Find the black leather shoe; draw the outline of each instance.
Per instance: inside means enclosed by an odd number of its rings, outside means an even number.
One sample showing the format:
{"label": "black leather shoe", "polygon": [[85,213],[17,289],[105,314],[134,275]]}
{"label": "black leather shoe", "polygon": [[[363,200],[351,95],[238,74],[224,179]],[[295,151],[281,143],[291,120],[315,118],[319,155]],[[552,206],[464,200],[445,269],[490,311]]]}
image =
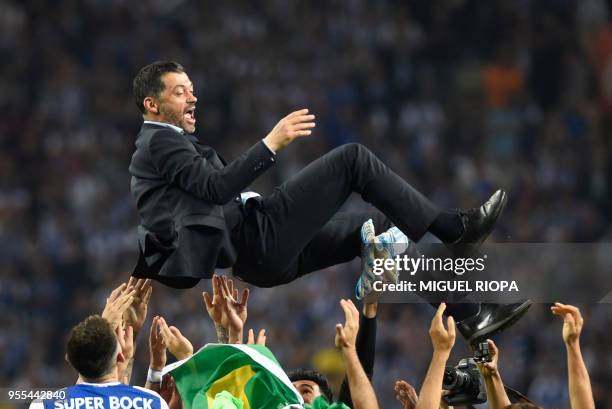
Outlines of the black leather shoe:
{"label": "black leather shoe", "polygon": [[476,315],[465,319],[457,323],[457,327],[462,335],[469,344],[475,344],[484,340],[510,327],[522,317],[532,304],[532,300],[528,299],[522,302],[509,304],[497,304],[481,303],[479,311]]}
{"label": "black leather shoe", "polygon": [[507,200],[506,192],[500,189],[495,192],[485,203],[478,208],[470,209],[466,211],[458,211],[464,227],[464,232],[454,244],[471,244],[480,245],[488,236],[492,230],[499,216],[505,207]]}

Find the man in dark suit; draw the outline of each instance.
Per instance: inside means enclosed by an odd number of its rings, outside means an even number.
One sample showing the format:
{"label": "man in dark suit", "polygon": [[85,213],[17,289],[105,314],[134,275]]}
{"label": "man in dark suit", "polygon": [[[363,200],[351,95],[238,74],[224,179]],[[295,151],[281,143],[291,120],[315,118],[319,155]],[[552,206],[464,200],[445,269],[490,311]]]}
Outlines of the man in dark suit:
{"label": "man in dark suit", "polygon": [[[215,268],[233,267],[234,275],[256,286],[270,287],[287,283],[305,274],[353,259],[360,254],[360,227],[368,218],[373,220],[376,231],[386,230],[394,224],[414,242],[429,231],[446,243],[481,243],[491,231],[506,202],[505,192],[497,191],[482,207],[465,211],[448,211],[440,209],[391,170],[369,150],[359,144],[348,144],[335,149],[310,164],[268,196],[262,197],[248,190],[249,185],[276,162],[276,154],[294,140],[311,134],[315,117],[305,109],[293,112],[281,119],[268,135],[230,163],[225,163],[212,148],[201,144],[193,134],[196,122],[194,114],[197,100],[190,80],[181,65],[173,62],[156,62],[141,69],[134,79],[134,96],[144,118],[130,166],[131,188],[141,219],[139,230],[139,259],[133,276],[152,278],[175,288],[191,288],[202,278],[211,278]],[[374,205],[379,210],[363,213],[336,213],[352,192],[360,193],[364,200]],[[469,307],[460,307],[458,313]]]}

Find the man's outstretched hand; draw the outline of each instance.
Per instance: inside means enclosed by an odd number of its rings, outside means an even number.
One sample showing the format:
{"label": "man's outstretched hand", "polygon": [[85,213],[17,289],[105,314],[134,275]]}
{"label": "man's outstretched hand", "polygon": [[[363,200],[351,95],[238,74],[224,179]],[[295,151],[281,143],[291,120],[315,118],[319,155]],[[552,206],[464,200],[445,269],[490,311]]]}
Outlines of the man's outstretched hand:
{"label": "man's outstretched hand", "polygon": [[566,345],[578,344],[584,321],[579,309],[574,306],[557,302],[551,307],[552,313],[564,318],[563,331],[563,339]]}
{"label": "man's outstretched hand", "polygon": [[395,395],[396,399],[402,404],[403,409],[415,409],[417,405],[418,401],[418,397],[417,393],[415,389],[412,385],[407,382],[403,380],[397,380],[394,387]]}
{"label": "man's outstretched hand", "polygon": [[557,302],[550,308],[553,314],[563,317],[564,320],[562,334],[567,351],[568,383],[570,402],[571,409],[595,409],[595,402],[589,374],[580,349],[580,336],[583,328],[584,320],[580,311],[577,307],[570,305]]}
{"label": "man's outstretched hand", "polygon": [[254,345],[260,345],[265,346],[266,344],[266,340],[267,338],[265,333],[266,329],[261,329],[258,334],[257,339],[255,339],[254,331],[253,329],[249,329],[248,333],[247,344]]}
{"label": "man's outstretched hand", "polygon": [[317,125],[313,121],[316,116],[309,114],[309,109],[303,109],[293,112],[281,119],[264,139],[266,145],[276,153],[285,147],[297,138],[311,135],[312,129]]}
{"label": "man's outstretched hand", "polygon": [[490,377],[498,374],[498,365],[499,351],[496,345],[493,340],[487,339],[488,344],[491,358],[490,362],[479,363],[478,366],[482,375],[486,378],[486,377]]}
{"label": "man's outstretched hand", "polygon": [[233,280],[223,277],[214,275],[212,280],[213,292],[212,298],[209,293],[203,292],[203,299],[208,313],[215,324],[219,341],[223,343],[229,342],[232,337],[232,343],[241,341],[243,328],[247,318],[247,306],[249,295],[249,288],[243,289],[240,299],[238,290],[234,285]]}
{"label": "man's outstretched hand", "polygon": [[133,301],[123,313],[123,320],[129,325],[133,327],[135,338],[140,332],[146,319],[148,307],[152,292],[152,283],[150,279],[136,279],[131,276],[126,287],[134,289]]}
{"label": "man's outstretched hand", "polygon": [[190,357],[193,353],[193,347],[190,341],[174,326],[168,326],[164,318],[159,316],[157,323],[160,329],[160,331],[163,341],[166,346],[168,351],[174,355],[177,360],[181,360]]}
{"label": "man's outstretched hand", "polygon": [[336,326],[336,330],[335,345],[342,350],[355,350],[356,339],[359,328],[359,312],[351,300],[345,300],[340,300],[340,304],[345,314],[345,322],[344,326],[339,323]]}
{"label": "man's outstretched hand", "polygon": [[454,344],[456,335],[454,318],[450,315],[447,319],[447,323],[448,329],[445,328],[442,317],[446,307],[446,303],[441,303],[438,308],[432,320],[429,332],[433,347],[435,352],[445,353],[447,358]]}
{"label": "man's outstretched hand", "polygon": [[167,350],[163,337],[160,331],[160,317],[155,316],[153,319],[150,329],[149,341],[150,363],[149,367],[152,369],[161,371],[166,364],[167,360],[166,352]]}
{"label": "man's outstretched hand", "polygon": [[211,319],[212,319],[216,326],[220,326],[223,327],[223,312],[224,308],[223,303],[223,298],[221,292],[222,278],[214,274],[211,281],[213,290],[213,294],[212,298],[208,292],[203,292],[202,294],[206,309]]}
{"label": "man's outstretched hand", "polygon": [[124,327],[120,325],[115,330],[117,340],[124,358],[124,361],[118,362],[117,367],[119,381],[125,384],[128,384],[131,376],[131,363],[133,359],[135,350],[134,339],[134,332],[131,326]]}
{"label": "man's outstretched hand", "polygon": [[162,378],[162,382],[160,386],[159,395],[165,400],[168,405],[168,409],[182,409],[182,401],[179,393],[175,383],[171,375],[167,374]]}
{"label": "man's outstretched hand", "polygon": [[225,318],[224,324],[228,331],[228,343],[242,343],[244,323],[246,322],[247,316],[247,306],[249,295],[249,289],[247,288],[243,289],[241,300],[238,297],[238,289],[234,287],[233,280],[222,277],[221,293],[223,297],[223,315]]}
{"label": "man's outstretched hand", "polygon": [[109,322],[114,330],[121,326],[122,322],[122,318],[125,312],[132,304],[136,291],[133,287],[129,287],[126,283],[122,283],[120,286],[113,290],[107,299],[105,307],[101,315],[104,318]]}

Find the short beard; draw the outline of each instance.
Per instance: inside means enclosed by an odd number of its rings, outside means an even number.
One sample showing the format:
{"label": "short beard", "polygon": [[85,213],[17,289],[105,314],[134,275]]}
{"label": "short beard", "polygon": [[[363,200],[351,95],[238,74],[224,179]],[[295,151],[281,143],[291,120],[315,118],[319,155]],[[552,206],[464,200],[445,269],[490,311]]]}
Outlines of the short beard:
{"label": "short beard", "polygon": [[160,114],[165,118],[165,122],[176,126],[182,129],[183,129],[181,122],[183,118],[184,113],[178,113],[170,110],[166,111],[164,106],[162,104],[160,107]]}

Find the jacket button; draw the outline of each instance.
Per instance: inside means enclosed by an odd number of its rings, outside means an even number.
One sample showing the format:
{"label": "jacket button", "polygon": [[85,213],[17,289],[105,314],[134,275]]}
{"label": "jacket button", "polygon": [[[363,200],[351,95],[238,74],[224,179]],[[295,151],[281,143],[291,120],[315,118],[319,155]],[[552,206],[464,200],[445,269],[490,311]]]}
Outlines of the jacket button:
{"label": "jacket button", "polygon": [[238,203],[242,201],[241,200],[240,196],[236,196],[234,199],[234,201]]}

